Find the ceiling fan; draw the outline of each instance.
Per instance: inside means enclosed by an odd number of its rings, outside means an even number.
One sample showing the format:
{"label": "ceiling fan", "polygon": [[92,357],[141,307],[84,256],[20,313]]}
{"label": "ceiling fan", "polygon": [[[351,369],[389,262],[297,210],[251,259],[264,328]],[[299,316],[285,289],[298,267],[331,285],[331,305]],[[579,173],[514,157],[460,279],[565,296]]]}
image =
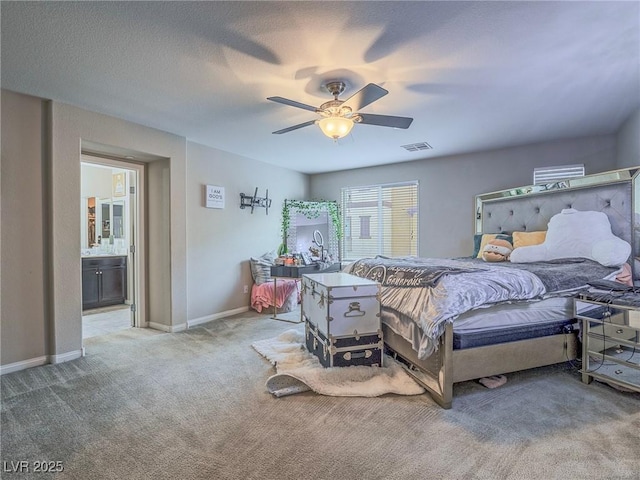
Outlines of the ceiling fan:
{"label": "ceiling fan", "polygon": [[274,97],[268,97],[267,100],[315,112],[323,118],[313,120],[272,132],[274,134],[282,134],[308,126],[317,124],[325,135],[335,140],[346,136],[356,123],[406,129],[411,125],[414,118],[360,113],[359,110],[386,95],[388,91],[380,86],[370,83],[345,100],[339,100],[338,96],[345,91],[346,84],[341,81],[330,81],[324,87],[334,96],[333,100],[328,101],[317,107],[305,104],[278,96]]}

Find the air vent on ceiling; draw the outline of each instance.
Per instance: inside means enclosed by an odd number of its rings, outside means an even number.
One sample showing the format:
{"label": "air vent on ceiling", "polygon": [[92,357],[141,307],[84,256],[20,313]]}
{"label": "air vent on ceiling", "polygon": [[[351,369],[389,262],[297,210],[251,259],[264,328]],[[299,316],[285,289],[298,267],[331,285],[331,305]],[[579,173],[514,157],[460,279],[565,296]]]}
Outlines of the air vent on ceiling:
{"label": "air vent on ceiling", "polygon": [[431,145],[426,142],[421,142],[417,143],[405,145],[402,145],[402,148],[404,148],[408,151],[412,152],[431,149],[433,148]]}
{"label": "air vent on ceiling", "polygon": [[552,183],[571,178],[580,177],[585,176],[585,169],[583,164],[578,164],[574,165],[567,165],[559,166],[534,168],[534,177],[533,181],[534,185],[538,185]]}

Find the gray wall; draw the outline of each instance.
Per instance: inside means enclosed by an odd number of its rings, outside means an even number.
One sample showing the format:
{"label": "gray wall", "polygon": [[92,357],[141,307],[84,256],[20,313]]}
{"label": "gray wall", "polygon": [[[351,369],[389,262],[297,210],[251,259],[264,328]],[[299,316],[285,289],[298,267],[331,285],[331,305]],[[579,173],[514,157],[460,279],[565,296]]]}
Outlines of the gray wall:
{"label": "gray wall", "polygon": [[[308,176],[198,144],[188,142],[187,185],[187,220],[188,314],[189,322],[201,322],[214,317],[221,312],[231,311],[249,305],[250,295],[243,293],[243,285],[251,288],[252,282],[248,259],[277,248],[282,240],[280,226],[282,205],[285,199],[305,199],[308,192]],[[264,197],[267,188],[272,202],[267,216],[265,208],[255,207],[253,215],[248,208],[240,209],[240,193],[252,195],[258,186],[258,196]],[[207,184],[225,187],[225,209],[212,209],[204,207],[204,189]]]}
{"label": "gray wall", "polygon": [[420,217],[419,238],[419,255],[425,257],[451,257],[469,255],[472,251],[474,196],[483,193],[532,184],[533,167],[583,163],[588,174],[616,168],[616,139],[614,135],[581,138],[484,152],[420,160],[398,164],[312,175],[311,180],[311,196],[317,198],[340,200],[341,187],[418,180]]}
{"label": "gray wall", "polygon": [[[468,254],[471,248],[473,198],[475,194],[531,183],[532,167],[584,162],[589,174],[616,168],[616,139],[623,145],[633,144],[636,120],[626,124],[620,135],[578,139],[326,174],[308,176],[192,143],[182,137],[66,105],[2,90],[2,152],[0,232],[1,366],[45,359],[62,362],[78,355],[81,350],[80,211],[80,150],[83,142],[112,146],[134,152],[145,152],[157,159],[148,164],[148,321],[171,331],[231,311],[248,308],[249,296],[242,293],[242,285],[251,285],[248,258],[276,247],[280,241],[280,212],[284,198],[310,198],[339,199],[341,187],[419,179],[421,219],[420,254],[424,256],[452,256]],[[239,208],[239,192],[251,194],[257,186],[261,195],[268,187],[274,203],[268,216],[259,208],[252,214]],[[226,207],[223,211],[203,208],[203,186],[207,183],[226,187]]]}
{"label": "gray wall", "polygon": [[[171,331],[183,329],[194,319],[201,321],[248,308],[250,295],[241,292],[244,285],[252,286],[248,258],[277,247],[280,242],[280,214],[284,198],[305,199],[309,190],[308,176],[187,142],[185,138],[71,106],[2,90],[2,145],[0,258],[1,350],[0,363],[5,371],[44,363],[69,360],[81,354],[81,264],[80,251],[81,145],[88,142],[94,150],[99,144],[123,152],[142,152],[149,161],[146,168],[147,208],[147,322],[154,327]],[[268,216],[259,207],[254,214],[239,208],[239,192],[251,194],[257,185],[262,195],[267,187],[274,202]],[[226,187],[227,205],[223,211],[203,208],[203,185],[208,183]]]}
{"label": "gray wall", "polygon": [[[114,146],[133,152],[144,152],[169,160],[168,190],[163,191],[163,201],[148,204],[149,220],[157,218],[164,223],[155,244],[149,243],[149,249],[164,245],[160,263],[148,262],[149,291],[155,295],[150,296],[149,313],[154,312],[153,298],[170,298],[169,314],[163,320],[154,323],[184,324],[186,320],[186,241],[184,197],[184,183],[186,168],[186,138],[53,101],[50,121],[51,143],[50,243],[52,250],[52,265],[50,274],[51,294],[51,311],[50,319],[54,343],[51,353],[53,362],[67,360],[81,352],[81,293],[80,226],[79,222],[81,190],[80,173],[81,144]],[[155,309],[166,313],[163,305]]]}
{"label": "gray wall", "polygon": [[46,165],[44,153],[47,135],[46,121],[48,105],[41,99],[2,91],[1,100],[2,109],[1,114],[1,191],[2,207],[0,213],[0,263],[2,271],[0,290],[0,362],[3,364],[42,357],[48,354],[47,309],[47,265],[49,261],[45,212],[46,208]]}
{"label": "gray wall", "polygon": [[618,147],[617,158],[617,165],[619,168],[640,166],[640,107],[624,122],[617,135],[617,143]]}
{"label": "gray wall", "polygon": [[[171,188],[170,165],[169,159],[162,159],[148,163],[147,176],[147,187],[148,209],[147,224],[148,228],[146,246],[147,246],[148,278],[149,289],[147,289],[148,309],[146,322],[156,328],[163,326],[170,331],[173,323],[172,318],[172,297],[169,293],[171,289],[171,258],[169,253],[171,249]],[[177,325],[184,322],[176,320]]]}

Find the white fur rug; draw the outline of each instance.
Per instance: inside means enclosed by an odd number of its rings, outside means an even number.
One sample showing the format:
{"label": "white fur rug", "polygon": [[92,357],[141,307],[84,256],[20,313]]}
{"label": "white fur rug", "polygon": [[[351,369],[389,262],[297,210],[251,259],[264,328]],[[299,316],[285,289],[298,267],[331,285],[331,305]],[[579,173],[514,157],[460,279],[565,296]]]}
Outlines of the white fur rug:
{"label": "white fur rug", "polygon": [[324,368],[316,357],[308,352],[304,344],[304,334],[291,328],[274,338],[258,341],[252,344],[253,348],[272,363],[278,372],[266,381],[269,392],[279,397],[311,390],[319,394],[331,396],[352,396],[373,397],[390,393],[405,395],[414,395],[424,393],[424,389],[413,380],[396,361],[385,355],[385,367],[359,366]]}

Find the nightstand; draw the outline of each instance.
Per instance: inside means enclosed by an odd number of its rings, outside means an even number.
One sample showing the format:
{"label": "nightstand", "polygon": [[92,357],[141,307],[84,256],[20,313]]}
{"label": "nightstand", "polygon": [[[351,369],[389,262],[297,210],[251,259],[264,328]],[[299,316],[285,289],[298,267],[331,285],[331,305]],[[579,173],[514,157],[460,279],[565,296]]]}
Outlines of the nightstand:
{"label": "nightstand", "polygon": [[574,301],[575,316],[582,321],[582,379],[585,384],[595,379],[628,389],[640,392],[640,295],[628,293],[621,294],[582,292]]}

